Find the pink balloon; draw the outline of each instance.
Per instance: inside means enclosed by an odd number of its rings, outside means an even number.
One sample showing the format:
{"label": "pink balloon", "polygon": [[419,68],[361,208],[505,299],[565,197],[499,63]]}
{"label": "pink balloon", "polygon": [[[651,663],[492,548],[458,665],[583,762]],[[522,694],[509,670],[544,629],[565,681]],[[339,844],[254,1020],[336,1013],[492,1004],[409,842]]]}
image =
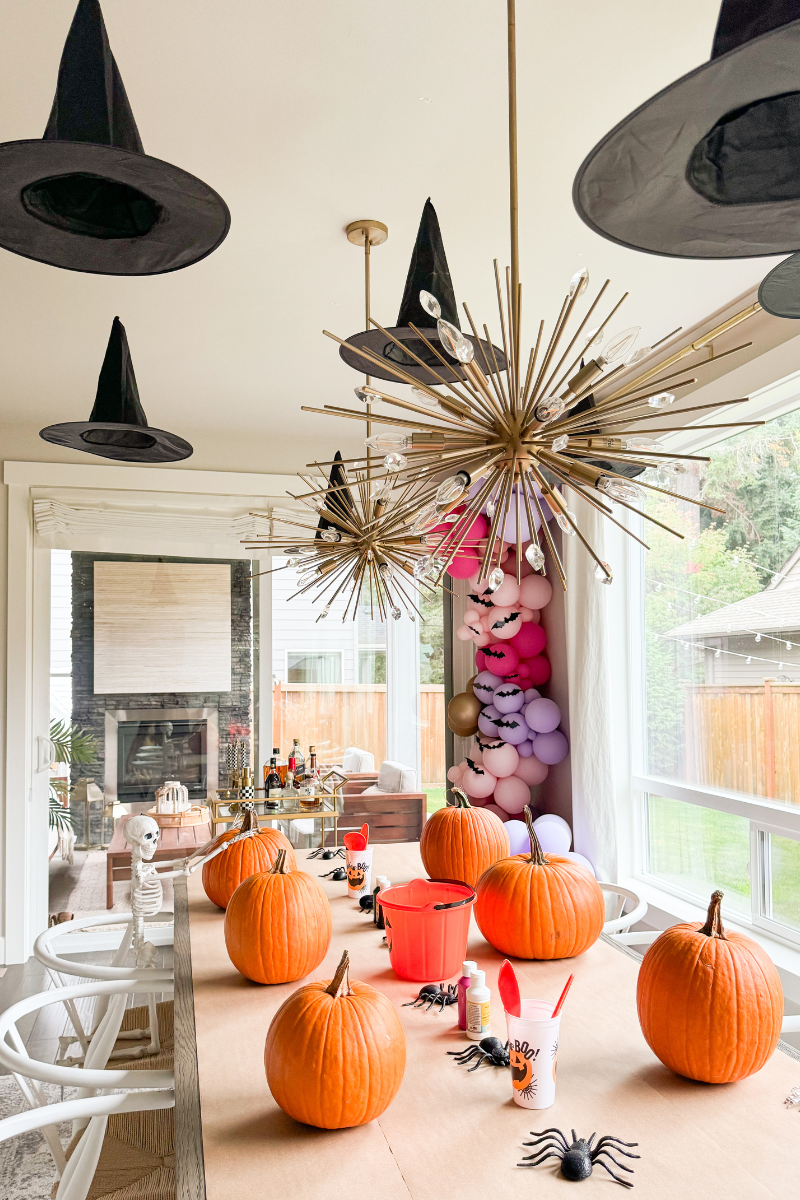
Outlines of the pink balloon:
{"label": "pink balloon", "polygon": [[[469,757],[475,764],[481,766],[483,763],[483,753],[479,745],[474,744],[470,752]],[[466,759],[464,764],[466,767]]]}
{"label": "pink balloon", "polygon": [[446,574],[455,579],[467,579],[474,571],[479,562],[477,554],[472,549],[462,549],[457,553],[447,569]]}
{"label": "pink balloon", "polygon": [[484,654],[486,669],[499,676],[506,677],[516,670],[519,662],[519,654],[510,643],[498,642],[487,645]]}
{"label": "pink balloon", "polygon": [[[523,579],[533,573],[533,569],[525,557],[525,551],[531,542],[523,542],[522,547],[521,570],[520,574]],[[516,575],[516,548],[515,546],[510,550],[508,559],[503,568],[507,573]]]}
{"label": "pink balloon", "polygon": [[530,702],[525,709],[525,719],[530,728],[538,734],[545,734],[557,729],[561,719],[560,709],[554,701],[544,698],[538,698]]}
{"label": "pink balloon", "polygon": [[476,647],[480,648],[489,644],[492,640],[489,634],[483,631],[473,637]]}
{"label": "pink balloon", "polygon": [[496,607],[490,615],[487,627],[488,632],[494,637],[500,640],[511,640],[522,627],[520,611],[511,607]]}
{"label": "pink balloon", "polygon": [[502,584],[492,593],[492,598],[496,607],[507,607],[517,605],[520,597],[520,585],[516,584],[516,579],[506,574]]}
{"label": "pink balloon", "polygon": [[521,779],[514,775],[498,779],[494,793],[494,802],[510,814],[521,813],[530,802],[530,791],[528,785]]}
{"label": "pink balloon", "polygon": [[482,615],[476,608],[468,608],[463,615],[463,622],[468,625],[476,625],[480,620]]}
{"label": "pink balloon", "polygon": [[545,632],[541,625],[533,621],[521,625],[512,637],[512,644],[518,652],[521,658],[527,659],[539,655],[545,647],[547,640]]}
{"label": "pink balloon", "polygon": [[473,629],[465,624],[461,624],[456,630],[456,636],[459,641],[468,641],[473,639],[474,635]]}
{"label": "pink balloon", "polygon": [[535,757],[520,757],[513,774],[520,778],[530,787],[539,785],[547,778],[549,767]]}
{"label": "pink balloon", "polygon": [[542,609],[548,604],[552,596],[552,586],[546,578],[537,574],[532,574],[521,581],[519,600],[526,607],[534,609]]}
{"label": "pink balloon", "polygon": [[447,779],[452,783],[460,785],[462,776],[466,763],[455,765],[447,771]]}
{"label": "pink balloon", "polygon": [[520,619],[523,624],[536,620],[538,622],[539,618],[539,614],[537,610],[533,610],[522,606],[520,608]]}
{"label": "pink balloon", "polygon": [[526,659],[526,664],[529,668],[530,672],[530,681],[533,686],[538,687],[546,682],[550,679],[552,672],[551,664],[544,656],[539,655],[535,657]]}
{"label": "pink balloon", "polygon": [[498,778],[489,772],[483,766],[473,762],[471,766],[468,761],[466,769],[463,774],[461,786],[470,798],[487,798],[492,795]]}
{"label": "pink balloon", "polygon": [[518,664],[516,673],[520,680],[525,681],[519,685],[525,688],[525,684],[530,681],[530,669],[527,664],[523,663]]}
{"label": "pink balloon", "polygon": [[481,808],[486,807],[489,803],[489,797],[478,797],[470,796],[469,798],[471,807]]}
{"label": "pink balloon", "polygon": [[515,747],[509,743],[500,744],[496,742],[484,748],[483,761],[485,770],[490,772],[495,779],[507,777],[515,773],[520,759]]}
{"label": "pink balloon", "polygon": [[479,672],[482,672],[486,670],[485,656],[481,649],[477,649],[475,656],[475,663]]}
{"label": "pink balloon", "polygon": [[502,821],[505,822],[509,820],[511,815],[494,803],[488,803],[483,806],[485,811],[492,812]]}
{"label": "pink balloon", "polygon": [[469,598],[480,611],[484,611],[490,607],[494,607],[493,595],[489,589],[487,579],[482,579],[479,584],[477,570],[468,580],[470,588]]}
{"label": "pink balloon", "polygon": [[573,851],[568,851],[562,856],[567,858],[571,861],[577,864],[585,867],[591,872],[593,876],[596,876],[593,866],[587,858],[581,854]]}
{"label": "pink balloon", "polygon": [[565,736],[559,730],[537,734],[534,740],[534,754],[543,764],[554,765],[564,760],[569,752],[569,745]]}

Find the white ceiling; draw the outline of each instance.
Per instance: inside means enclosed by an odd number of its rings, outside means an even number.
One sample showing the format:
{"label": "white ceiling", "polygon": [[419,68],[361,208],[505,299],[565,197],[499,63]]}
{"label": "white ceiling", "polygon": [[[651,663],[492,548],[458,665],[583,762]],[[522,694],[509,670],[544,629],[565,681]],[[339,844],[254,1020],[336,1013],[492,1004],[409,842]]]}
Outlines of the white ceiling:
{"label": "white ceiling", "polygon": [[[102,0],[106,24],[147,152],[196,173],[223,194],[232,212],[232,230],[220,249],[200,264],[172,275],[130,280],[65,272],[0,251],[0,422],[5,423],[5,455],[86,462],[86,456],[47,446],[34,436],[42,424],[88,417],[112,317],[119,313],[128,331],[142,399],[150,422],[195,441],[199,453],[185,465],[287,471],[356,445],[358,425],[300,413],[300,404],[348,403],[359,377],[342,363],[322,327],[346,336],[363,328],[362,259],[342,233],[347,222],[369,215],[389,224],[389,243],[373,252],[373,314],[385,324],[395,320],[422,205],[429,194],[438,211],[457,296],[493,326],[491,259],[508,257],[505,0],[280,0]],[[773,260],[694,262],[655,258],[613,245],[589,231],[573,212],[570,186],[581,159],[603,133],[650,94],[708,58],[719,0],[672,0],[668,3],[518,0],[520,180],[522,275],[527,317],[554,319],[570,274],[585,263],[596,283],[610,275],[615,291],[630,290],[622,324],[642,324],[644,341],[693,324],[757,282]],[[0,141],[42,136],[52,100],[59,58],[76,0],[0,0]]]}

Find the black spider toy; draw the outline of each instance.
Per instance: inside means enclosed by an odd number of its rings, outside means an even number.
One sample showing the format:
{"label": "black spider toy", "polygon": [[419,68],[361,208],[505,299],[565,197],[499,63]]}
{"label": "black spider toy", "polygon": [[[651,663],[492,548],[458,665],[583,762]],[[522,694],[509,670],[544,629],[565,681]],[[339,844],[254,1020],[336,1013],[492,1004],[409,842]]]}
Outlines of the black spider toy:
{"label": "black spider toy", "polygon": [[569,1145],[563,1132],[552,1126],[539,1134],[532,1131],[535,1141],[522,1143],[527,1146],[533,1146],[543,1142],[533,1154],[523,1157],[527,1160],[516,1165],[525,1167],[536,1166],[551,1157],[559,1158],[561,1165],[561,1174],[568,1180],[579,1181],[589,1177],[595,1164],[603,1166],[615,1181],[624,1187],[633,1187],[633,1183],[617,1176],[600,1156],[607,1155],[615,1166],[632,1173],[633,1169],[626,1166],[613,1157],[609,1148],[609,1143],[613,1144],[611,1148],[628,1157],[637,1159],[641,1157],[621,1148],[635,1146],[639,1143],[626,1143],[615,1137],[604,1135],[592,1150],[595,1133],[587,1140],[577,1138],[575,1130],[571,1131],[573,1142]]}
{"label": "black spider toy", "polygon": [[458,1051],[448,1051],[448,1055],[456,1055],[456,1062],[463,1065],[477,1058],[474,1066],[470,1067],[470,1072],[475,1071],[485,1061],[496,1067],[510,1067],[510,1061],[507,1041],[504,1045],[497,1037],[488,1037],[483,1039],[478,1043]]}
{"label": "black spider toy", "polygon": [[448,985],[446,989],[441,985],[430,983],[422,986],[418,995],[414,1000],[403,1005],[404,1006],[425,1007],[428,1012],[433,1005],[438,1005],[441,1013],[446,1006],[457,1003],[457,985]]}
{"label": "black spider toy", "polygon": [[338,856],[345,858],[345,853],[344,848],[340,847],[335,850],[329,848],[325,848],[321,845],[313,850],[306,858],[311,859],[320,858],[324,860],[329,860]]}
{"label": "black spider toy", "polygon": [[335,867],[334,869],[320,876],[320,878],[325,878],[330,879],[333,881],[344,881],[347,877],[346,871],[344,867]]}

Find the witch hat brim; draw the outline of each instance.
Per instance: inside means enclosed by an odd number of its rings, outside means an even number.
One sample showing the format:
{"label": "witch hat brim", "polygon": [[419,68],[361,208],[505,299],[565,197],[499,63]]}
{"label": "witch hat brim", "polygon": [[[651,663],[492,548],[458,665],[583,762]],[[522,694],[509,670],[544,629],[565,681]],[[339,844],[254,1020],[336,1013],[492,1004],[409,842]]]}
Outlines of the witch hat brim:
{"label": "witch hat brim", "polygon": [[790,319],[800,319],[800,253],[795,253],[776,266],[764,279],[759,288],[758,299],[762,308],[773,316]]}
{"label": "witch hat brim", "polygon": [[111,52],[98,0],[80,0],[64,47],[55,99],[44,138],[0,143],[0,245],[16,254],[70,270],[113,275],[151,275],[177,270],[203,259],[219,246],[230,228],[230,214],[224,201],[213,189],[186,171],[145,154],[119,72]]}
{"label": "witch hat brim", "polygon": [[115,317],[99,378],[94,406],[88,421],[59,423],[42,429],[39,437],[53,444],[79,450],[113,460],[150,464],[177,461],[187,458],[193,453],[193,446],[175,434],[149,426],[140,400],[125,330],[119,318]]}
{"label": "witch hat brim", "polygon": [[[800,92],[800,21],[792,21],[729,50],[674,82],[624,119],[592,150],[579,169],[572,190],[577,213],[596,232],[619,245],[663,256],[709,259],[741,258],[784,254],[800,247],[800,176],[796,149],[771,150],[765,138],[762,144],[764,156],[759,167],[758,137],[748,156],[728,157],[731,145],[724,146],[719,159],[708,140],[740,116],[751,123],[749,137],[767,111],[758,102],[784,97],[791,109],[797,101],[787,94]],[[775,156],[780,154],[787,170],[775,180]]]}
{"label": "witch hat brim", "polygon": [[[427,366],[448,382],[454,378],[463,378],[463,370],[456,360],[450,358],[440,345],[435,323],[429,313],[420,305],[419,294],[421,290],[429,291],[439,302],[443,319],[460,328],[456,301],[436,211],[429,197],[423,209],[396,325],[388,328],[386,333],[373,329],[353,335],[340,347],[340,356],[349,365],[363,374],[397,383],[398,378],[389,368],[370,361],[350,347],[371,352],[381,361],[394,364],[415,380],[431,386],[440,382]],[[467,335],[475,350],[475,361],[484,372],[492,373],[494,365],[490,345],[471,336]],[[448,362],[449,370],[425,343],[412,326],[412,323]],[[494,354],[500,372],[507,366],[502,351],[495,347]],[[421,359],[425,366],[421,366],[415,359]]]}

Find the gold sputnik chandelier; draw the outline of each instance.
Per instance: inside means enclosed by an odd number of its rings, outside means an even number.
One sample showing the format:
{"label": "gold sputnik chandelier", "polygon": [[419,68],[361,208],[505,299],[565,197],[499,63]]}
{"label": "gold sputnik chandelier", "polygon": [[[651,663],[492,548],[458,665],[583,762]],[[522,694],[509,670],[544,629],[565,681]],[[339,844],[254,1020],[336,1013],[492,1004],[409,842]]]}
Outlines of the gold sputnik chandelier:
{"label": "gold sputnik chandelier", "polygon": [[[548,337],[542,320],[531,349],[524,354],[518,239],[515,0],[508,0],[508,28],[511,265],[502,275],[494,261],[502,362],[485,323],[480,334],[467,305],[463,305],[473,338],[442,317],[438,298],[425,290],[418,297],[437,330],[410,327],[427,353],[425,360],[368,315],[368,323],[397,347],[391,358],[323,332],[373,367],[412,387],[411,401],[392,395],[368,382],[356,393],[367,404],[371,425],[391,427],[368,438],[367,447],[383,453],[382,473],[370,459],[308,464],[318,469],[333,467],[330,478],[297,497],[318,510],[321,528],[306,525],[302,543],[290,532],[258,544],[283,553],[295,546],[301,569],[301,591],[313,590],[329,604],[344,591],[354,615],[365,584],[380,610],[399,617],[398,597],[407,609],[415,609],[412,577],[424,586],[440,585],[449,566],[469,541],[478,514],[485,513],[490,525],[479,546],[479,578],[492,590],[502,582],[500,564],[507,526],[515,530],[517,579],[522,567],[523,520],[531,538],[524,554],[534,570],[546,572],[546,560],[537,525],[564,589],[567,576],[547,522],[552,515],[565,535],[576,535],[594,560],[597,580],[610,584],[613,572],[588,542],[567,502],[567,487],[640,544],[647,544],[614,516],[614,503],[682,537],[640,507],[644,488],[677,497],[675,490],[637,479],[649,467],[682,474],[685,461],[708,461],[698,456],[669,453],[654,438],[689,428],[697,413],[741,403],[742,399],[672,410],[677,394],[697,381],[696,371],[724,356],[718,354],[672,370],[759,310],[756,303],[648,369],[646,361],[661,343],[634,350],[639,328],[609,329],[628,293],[609,304],[607,279],[590,300],[588,270],[574,274]],[[328,405],[302,409],[364,422],[364,413]],[[652,428],[648,423],[674,410],[674,424]],[[761,422],[736,422],[702,428],[732,428]],[[614,390],[613,379],[625,371],[625,382]],[[390,405],[390,412],[375,411],[374,404]]]}

